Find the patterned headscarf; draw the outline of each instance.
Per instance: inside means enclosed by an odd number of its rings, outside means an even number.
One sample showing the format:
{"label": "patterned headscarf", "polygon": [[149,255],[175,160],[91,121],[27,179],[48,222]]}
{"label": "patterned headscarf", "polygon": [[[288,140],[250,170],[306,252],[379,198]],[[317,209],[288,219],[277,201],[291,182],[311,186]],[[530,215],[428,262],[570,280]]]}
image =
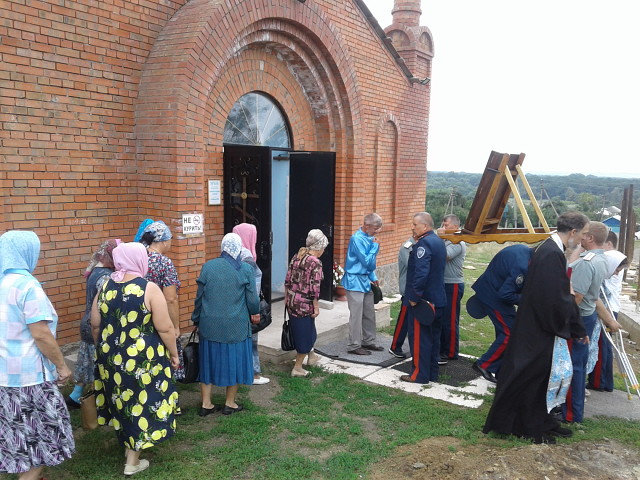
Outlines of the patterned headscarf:
{"label": "patterned headscarf", "polygon": [[114,269],[114,265],[112,255],[113,250],[121,243],[121,239],[111,239],[102,243],[94,253],[84,273],[85,278],[89,276],[98,263],[102,263],[103,266],[109,268]]}
{"label": "patterned headscarf", "polygon": [[251,252],[254,260],[258,259],[257,258],[255,247],[257,239],[257,233],[256,226],[252,224],[244,223],[235,226],[232,231],[240,236],[242,242],[242,246]]}
{"label": "patterned headscarf", "polygon": [[152,233],[154,238],[154,242],[160,242],[169,240],[173,237],[169,227],[162,221],[155,221],[147,226],[144,230],[144,233]]}
{"label": "patterned headscarf", "polygon": [[306,241],[306,247],[312,250],[321,250],[327,247],[328,243],[328,239],[320,229],[313,229],[309,231]]}
{"label": "patterned headscarf", "polygon": [[121,282],[126,274],[130,274],[144,278],[148,271],[148,256],[146,248],[140,243],[133,242],[122,243],[115,248],[112,253],[114,264],[116,271],[110,275],[115,282]]}
{"label": "patterned headscarf", "polygon": [[6,232],[0,236],[0,276],[1,278],[8,269],[17,269],[26,270],[31,273],[35,270],[40,252],[40,241],[37,235],[31,231],[25,231],[13,230]]}
{"label": "patterned headscarf", "polygon": [[306,246],[300,248],[298,253],[298,257],[301,258],[306,255],[309,254],[310,250],[321,250],[325,248],[328,244],[328,239],[320,229],[313,229],[310,230],[306,239]]}
{"label": "patterned headscarf", "polygon": [[242,241],[239,235],[235,233],[227,233],[223,238],[221,245],[222,252],[225,252],[234,259],[237,259],[241,251],[242,247]]}
{"label": "patterned headscarf", "polygon": [[143,234],[144,234],[146,227],[153,223],[153,219],[147,218],[141,222],[134,238],[134,242],[139,242],[141,239]]}

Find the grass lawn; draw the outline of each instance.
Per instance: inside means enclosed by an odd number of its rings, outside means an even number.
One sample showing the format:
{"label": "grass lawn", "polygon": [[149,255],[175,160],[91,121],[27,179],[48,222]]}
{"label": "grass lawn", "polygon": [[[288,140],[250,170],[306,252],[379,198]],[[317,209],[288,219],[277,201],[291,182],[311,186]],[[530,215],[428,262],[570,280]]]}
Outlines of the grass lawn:
{"label": "grass lawn", "polygon": [[[136,479],[178,480],[211,479],[329,479],[333,480],[366,478],[376,462],[392,454],[397,446],[414,444],[428,437],[454,437],[468,444],[480,444],[504,449],[527,443],[516,439],[505,440],[483,435],[481,431],[491,400],[489,395],[480,409],[469,409],[367,383],[345,374],[330,374],[311,366],[313,374],[310,378],[291,378],[285,366],[264,365],[265,374],[273,380],[268,386],[242,387],[238,399],[246,408],[245,412],[229,416],[214,415],[203,418],[196,416],[199,405],[198,385],[179,386],[184,414],[178,420],[178,433],[171,439],[141,454],[152,462],[148,471],[135,475]],[[57,479],[121,479],[124,462],[123,451],[111,429],[105,427],[84,433],[79,426],[79,414],[76,410],[71,415],[76,429],[77,452],[74,458],[54,468],[47,469],[45,476]],[[608,419],[587,419],[571,439],[560,441],[566,443],[584,440],[598,441],[606,437],[640,448],[639,422]],[[461,325],[461,352],[475,355],[482,353],[493,339],[493,328],[490,321],[469,319],[464,310]],[[468,297],[471,285],[500,246],[496,245],[470,246],[466,265],[476,268],[464,270]],[[223,403],[222,389],[216,388],[215,404]],[[399,305],[392,306],[392,318],[396,319]]]}

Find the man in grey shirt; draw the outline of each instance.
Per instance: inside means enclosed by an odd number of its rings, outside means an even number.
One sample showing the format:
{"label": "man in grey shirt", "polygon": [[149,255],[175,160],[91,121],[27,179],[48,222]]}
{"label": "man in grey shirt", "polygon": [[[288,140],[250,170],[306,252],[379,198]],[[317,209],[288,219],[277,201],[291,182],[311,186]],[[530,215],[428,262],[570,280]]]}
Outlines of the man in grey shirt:
{"label": "man in grey shirt", "polygon": [[[457,359],[459,351],[459,327],[460,305],[464,292],[463,266],[466,254],[466,244],[462,242],[455,244],[445,239],[447,258],[444,274],[445,289],[447,297],[447,305],[444,313],[440,344],[440,365],[445,365],[449,359]],[[460,230],[460,220],[455,214],[449,214],[444,217],[441,228],[437,230],[439,234],[450,233]]]}
{"label": "man in grey shirt", "polygon": [[[407,307],[402,305],[397,319],[392,342],[389,353],[399,358],[406,358],[406,354],[401,350],[407,335],[407,328],[406,315]],[[410,253],[415,242],[415,238],[411,237],[399,247],[398,262],[399,275],[398,279],[399,293],[404,296],[406,281],[407,266]]]}

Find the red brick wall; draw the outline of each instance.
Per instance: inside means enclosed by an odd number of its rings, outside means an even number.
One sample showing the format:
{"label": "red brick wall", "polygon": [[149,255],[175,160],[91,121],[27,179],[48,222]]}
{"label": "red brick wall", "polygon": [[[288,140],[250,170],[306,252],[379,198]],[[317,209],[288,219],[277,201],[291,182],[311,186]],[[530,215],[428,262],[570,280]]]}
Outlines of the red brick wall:
{"label": "red brick wall", "polygon": [[[180,293],[181,317],[186,327],[195,294],[195,279],[203,262],[217,254],[222,231],[223,206],[207,206],[206,180],[222,177],[222,135],[227,114],[240,96],[255,89],[271,95],[282,107],[290,121],[295,149],[336,151],[336,259],[342,263],[348,239],[366,213],[380,208],[397,219],[383,232],[380,265],[395,262],[397,247],[406,238],[411,214],[424,206],[428,87],[411,85],[353,1],[317,0],[303,4],[292,0],[168,1],[152,0],[51,2],[8,0],[0,11],[0,125],[0,185],[2,192],[0,231],[16,228],[33,229],[42,238],[42,256],[35,274],[41,279],[61,318],[59,336],[64,342],[78,339],[78,321],[84,308],[84,281],[81,274],[94,247],[108,236],[131,240],[139,222],[146,217],[162,219],[173,227],[175,238],[171,259],[176,263],[183,286]],[[376,147],[382,126],[392,117],[397,133],[396,179],[375,179]],[[205,213],[206,237],[187,239],[181,237],[180,215],[192,212]],[[384,195],[394,191],[394,205]],[[416,68],[429,69],[417,59]]]}

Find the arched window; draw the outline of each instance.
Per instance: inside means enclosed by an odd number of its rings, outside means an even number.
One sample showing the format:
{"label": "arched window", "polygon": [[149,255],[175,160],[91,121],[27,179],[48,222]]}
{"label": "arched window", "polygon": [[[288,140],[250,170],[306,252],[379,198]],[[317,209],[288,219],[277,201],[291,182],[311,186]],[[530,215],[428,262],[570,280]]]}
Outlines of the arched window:
{"label": "arched window", "polygon": [[224,143],[287,148],[291,146],[289,131],[286,119],[278,106],[269,96],[260,93],[252,92],[242,96],[234,105],[226,121],[224,133]]}

